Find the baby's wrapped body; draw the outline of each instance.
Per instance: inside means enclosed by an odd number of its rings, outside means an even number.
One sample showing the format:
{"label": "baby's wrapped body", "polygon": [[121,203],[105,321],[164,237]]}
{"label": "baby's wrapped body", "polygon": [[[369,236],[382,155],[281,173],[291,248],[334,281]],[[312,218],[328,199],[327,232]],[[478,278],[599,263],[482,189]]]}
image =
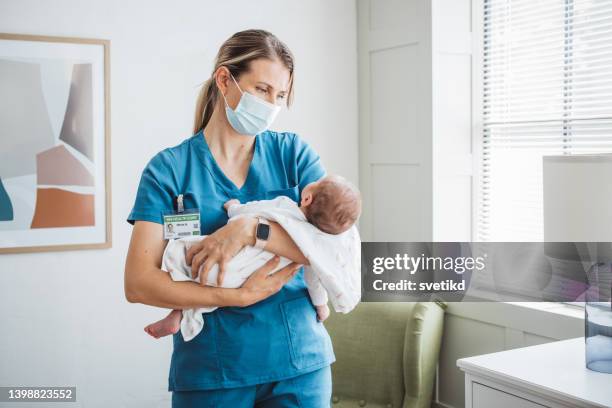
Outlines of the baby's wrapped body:
{"label": "baby's wrapped body", "polygon": [[[226,272],[223,279],[222,287],[229,288],[238,288],[247,280],[250,275],[269,260],[275,254],[250,246],[244,246],[226,265]],[[191,267],[187,265],[185,255],[190,247],[195,243],[205,238],[207,236],[194,236],[169,241],[164,253],[162,263],[162,270],[169,272],[171,277],[175,281],[191,281],[200,282],[200,275],[195,279],[191,279]],[[204,322],[202,313],[210,312],[218,308],[212,306],[193,309],[183,309],[180,329],[185,342],[191,340],[202,330]],[[217,277],[219,268],[216,263],[208,272],[206,286],[217,286]],[[279,266],[270,273],[278,271],[291,262],[288,258],[280,257]]]}
{"label": "baby's wrapped body", "polygon": [[[335,235],[323,232],[309,222],[296,203],[287,197],[281,196],[273,200],[254,201],[244,204],[235,204],[229,207],[228,214],[230,221],[235,217],[248,216],[259,216],[279,223],[287,232],[311,264],[304,266],[304,278],[312,301],[315,306],[326,305],[329,299],[336,312],[347,313],[357,305],[361,297],[360,258],[360,239],[358,231],[354,225],[344,232]],[[273,253],[247,245],[235,255],[227,264],[222,286],[228,288],[238,288],[247,280],[249,276],[273,257]],[[168,241],[162,260],[162,269],[170,273],[171,278],[176,281],[199,281],[199,277],[192,280],[190,266],[186,264],[185,254],[194,243],[203,239],[203,235]],[[180,325],[180,329],[185,341],[192,340],[203,328],[204,321],[202,313],[214,311],[217,307],[205,307],[196,309],[184,309]],[[214,265],[208,272],[206,285],[217,286],[218,265]],[[281,257],[278,266],[271,273],[278,271],[291,262],[288,258]]]}

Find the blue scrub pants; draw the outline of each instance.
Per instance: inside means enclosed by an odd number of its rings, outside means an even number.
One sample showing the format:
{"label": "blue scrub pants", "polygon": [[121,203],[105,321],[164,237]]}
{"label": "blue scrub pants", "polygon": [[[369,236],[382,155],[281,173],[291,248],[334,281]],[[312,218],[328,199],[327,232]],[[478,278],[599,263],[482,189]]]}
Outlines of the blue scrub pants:
{"label": "blue scrub pants", "polygon": [[332,387],[330,365],[312,372],[284,380],[242,387],[222,389],[187,391],[172,391],[172,408],[225,408],[322,408],[330,406]]}

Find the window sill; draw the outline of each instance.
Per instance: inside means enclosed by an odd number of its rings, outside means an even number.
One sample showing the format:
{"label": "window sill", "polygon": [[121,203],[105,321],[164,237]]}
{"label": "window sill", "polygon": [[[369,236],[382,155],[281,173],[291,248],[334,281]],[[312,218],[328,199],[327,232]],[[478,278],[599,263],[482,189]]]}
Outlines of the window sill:
{"label": "window sill", "polygon": [[551,313],[557,314],[563,316],[574,319],[584,320],[584,307],[581,307],[569,304],[558,302],[506,302],[507,304],[519,307]]}
{"label": "window sill", "polygon": [[563,303],[543,302],[449,302],[446,313],[452,315],[475,320],[534,334],[552,339],[566,339],[584,335],[584,309]]}

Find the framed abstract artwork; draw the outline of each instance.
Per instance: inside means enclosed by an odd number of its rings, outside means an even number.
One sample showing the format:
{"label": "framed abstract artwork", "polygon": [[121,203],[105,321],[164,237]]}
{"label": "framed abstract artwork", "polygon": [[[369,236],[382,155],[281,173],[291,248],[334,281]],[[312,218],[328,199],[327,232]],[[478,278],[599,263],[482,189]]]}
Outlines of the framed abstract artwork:
{"label": "framed abstract artwork", "polygon": [[110,120],[110,91],[109,64],[110,42],[106,40],[37,36],[0,33],[0,253],[10,253],[105,248],[111,248]]}

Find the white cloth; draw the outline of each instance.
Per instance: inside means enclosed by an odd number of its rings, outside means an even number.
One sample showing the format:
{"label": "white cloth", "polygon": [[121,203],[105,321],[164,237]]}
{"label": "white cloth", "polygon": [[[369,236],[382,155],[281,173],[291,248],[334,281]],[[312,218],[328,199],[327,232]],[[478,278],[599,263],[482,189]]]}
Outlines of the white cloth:
{"label": "white cloth", "polygon": [[[230,222],[242,216],[258,216],[279,223],[290,236],[311,264],[304,267],[304,278],[312,301],[315,306],[327,304],[328,295],[332,305],[337,312],[348,313],[359,303],[361,296],[361,242],[357,228],[353,226],[343,233],[336,235],[324,233],[308,222],[296,203],[288,197],[280,196],[272,200],[251,201],[245,204],[237,204],[230,207],[228,213]],[[275,254],[250,246],[244,246],[226,265],[226,272],[221,286],[225,288],[239,288],[251,274],[265,264]],[[161,269],[168,272],[174,281],[200,281],[199,276],[195,280],[191,278],[191,267],[186,264],[185,255],[188,249],[195,243],[205,238],[205,236],[194,236],[169,241],[164,252]],[[192,340],[202,329],[204,324],[202,313],[214,311],[217,307],[204,307],[195,309],[184,309],[181,324],[181,332],[185,341]],[[206,285],[217,286],[218,265],[215,264],[208,273]],[[269,273],[272,274],[292,262],[288,259],[280,256],[279,266]]]}

